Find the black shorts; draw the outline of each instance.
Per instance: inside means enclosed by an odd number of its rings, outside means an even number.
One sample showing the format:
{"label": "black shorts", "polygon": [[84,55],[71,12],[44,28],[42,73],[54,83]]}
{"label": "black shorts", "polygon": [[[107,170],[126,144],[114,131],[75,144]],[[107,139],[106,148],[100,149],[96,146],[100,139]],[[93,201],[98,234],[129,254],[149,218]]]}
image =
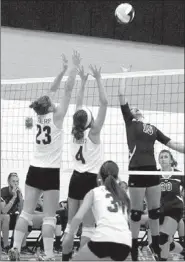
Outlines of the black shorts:
{"label": "black shorts", "polygon": [[181,219],[182,219],[183,215],[183,209],[179,208],[171,208],[173,209],[166,210],[160,214],[160,218],[159,221],[161,226],[164,222],[164,218],[167,216],[170,217],[175,220],[176,220],[178,224]]}
{"label": "black shorts", "polygon": [[42,168],[38,167],[30,166],[27,174],[26,181],[26,185],[39,189],[44,191],[51,190],[59,190],[60,188],[60,168]]}
{"label": "black shorts", "polygon": [[87,172],[81,173],[75,170],[74,170],[70,180],[69,186],[68,197],[78,200],[83,200],[86,194],[92,189],[96,187],[97,187],[97,174]]}
{"label": "black shorts", "polygon": [[87,244],[91,252],[95,254],[98,258],[102,258],[109,257],[113,260],[116,261],[124,261],[128,256],[130,252],[130,247],[126,245],[118,243],[108,242],[97,242],[89,241],[88,244]]}
{"label": "black shorts", "polygon": [[[160,177],[157,175],[130,175],[129,177],[128,186],[131,187],[149,187],[156,186],[160,184]],[[156,166],[142,166],[144,167],[130,168],[128,169],[131,171],[157,171],[157,170]]]}

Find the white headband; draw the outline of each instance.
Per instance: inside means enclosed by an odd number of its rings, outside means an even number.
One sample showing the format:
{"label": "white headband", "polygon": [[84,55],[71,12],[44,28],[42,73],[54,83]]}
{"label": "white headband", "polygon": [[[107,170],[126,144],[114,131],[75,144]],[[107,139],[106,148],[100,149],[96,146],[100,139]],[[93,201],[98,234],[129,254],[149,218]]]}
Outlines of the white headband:
{"label": "white headband", "polygon": [[86,107],[82,107],[82,111],[83,109],[87,114],[87,121],[85,127],[86,128],[89,126],[92,120],[92,114],[90,110],[91,109],[89,109]]}

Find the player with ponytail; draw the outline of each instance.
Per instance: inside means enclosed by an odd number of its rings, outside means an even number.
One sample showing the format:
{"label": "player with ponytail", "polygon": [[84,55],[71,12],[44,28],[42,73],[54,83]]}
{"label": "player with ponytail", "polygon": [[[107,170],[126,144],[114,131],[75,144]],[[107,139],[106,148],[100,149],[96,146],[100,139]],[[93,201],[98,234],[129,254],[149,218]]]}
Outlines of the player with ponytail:
{"label": "player with ponytail", "polygon": [[122,261],[126,259],[130,251],[131,243],[132,242],[131,235],[129,228],[128,220],[130,208],[130,202],[126,192],[118,185],[118,177],[119,169],[116,163],[112,161],[107,161],[101,166],[98,179],[101,179],[102,185],[93,189],[87,193],[81,206],[71,223],[70,229],[64,240],[63,246],[64,244],[71,248],[73,244],[73,237],[79,225],[88,211],[92,209],[97,225],[94,233],[89,242],[74,256],[73,260],[86,261],[105,260],[105,258],[114,260],[115,261]]}
{"label": "player with ponytail", "polygon": [[[67,112],[71,97],[72,91],[74,86],[78,68],[81,60],[79,52],[74,51],[72,58],[73,66],[70,71],[64,89],[64,93],[57,107],[52,101],[55,93],[60,87],[61,81],[68,67],[67,60],[63,54],[63,69],[53,82],[47,95],[41,96],[31,103],[30,108],[32,108],[36,114],[36,119],[35,123],[36,131],[34,142],[34,150],[32,159],[31,159],[25,183],[25,196],[23,208],[15,227],[14,241],[13,248],[9,250],[9,261],[15,261],[20,260],[20,251],[22,242],[29,225],[32,220],[36,205],[41,194],[43,193],[44,208],[43,211],[44,215],[42,227],[42,233],[45,253],[45,257],[39,257],[38,260],[54,260],[53,245],[53,237],[55,232],[56,222],[55,216],[59,201],[60,179],[60,170],[63,145],[63,124],[65,116]],[[31,128],[33,125],[33,121],[29,118],[25,122],[26,128]]]}
{"label": "player with ponytail", "polygon": [[[85,85],[89,75],[85,75],[83,67],[79,68],[79,74],[81,78],[81,87],[78,93],[77,98],[76,111],[73,116],[72,138],[71,149],[73,160],[74,165],[73,169],[74,169],[69,185],[68,198],[68,223],[65,231],[66,233],[69,231],[70,225],[72,219],[75,215],[85,196],[89,191],[97,186],[97,174],[102,163],[102,146],[100,136],[101,131],[105,120],[108,102],[106,93],[101,80],[101,69],[98,70],[96,67],[90,66],[91,71],[93,76],[96,80],[97,85],[99,90],[99,98],[100,104],[97,116],[95,120],[89,108],[83,106],[83,101],[85,89]],[[82,247],[90,238],[94,230],[95,226],[95,222],[92,213],[89,211],[85,216],[83,220],[83,224],[81,240],[80,246]],[[70,251],[68,247],[64,243],[63,248],[63,256],[62,260],[66,261],[70,259],[72,247]]]}

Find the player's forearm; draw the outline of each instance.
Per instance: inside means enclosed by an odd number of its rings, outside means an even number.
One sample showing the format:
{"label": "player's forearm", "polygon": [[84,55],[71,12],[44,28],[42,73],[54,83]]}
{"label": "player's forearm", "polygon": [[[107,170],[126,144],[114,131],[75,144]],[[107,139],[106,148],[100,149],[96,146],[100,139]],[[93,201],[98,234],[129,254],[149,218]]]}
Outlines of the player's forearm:
{"label": "player's forearm", "polygon": [[72,92],[72,90],[74,86],[76,78],[77,73],[78,71],[77,72],[77,67],[74,67],[70,70],[69,74],[65,87],[65,93],[67,94],[71,92]]}
{"label": "player's forearm", "polygon": [[82,106],[83,104],[84,95],[85,91],[85,82],[82,81],[81,86],[79,90],[77,95],[76,108],[78,108]]}
{"label": "player's forearm", "polygon": [[61,81],[64,75],[65,75],[66,69],[63,70],[63,71],[59,73],[59,74],[55,79],[50,89],[51,92],[55,92],[59,89]]}
{"label": "player's forearm", "polygon": [[185,153],[185,151],[184,144],[174,141],[170,140],[166,145],[170,148],[177,151],[181,153]]}
{"label": "player's forearm", "polygon": [[98,81],[97,82],[99,90],[99,95],[100,105],[102,105],[107,106],[108,104],[108,100],[106,92],[101,80],[101,78],[100,78],[96,80]]}
{"label": "player's forearm", "polygon": [[128,103],[128,100],[125,94],[126,92],[125,79],[123,79],[119,87],[118,92],[120,103],[120,105],[124,105],[124,104]]}

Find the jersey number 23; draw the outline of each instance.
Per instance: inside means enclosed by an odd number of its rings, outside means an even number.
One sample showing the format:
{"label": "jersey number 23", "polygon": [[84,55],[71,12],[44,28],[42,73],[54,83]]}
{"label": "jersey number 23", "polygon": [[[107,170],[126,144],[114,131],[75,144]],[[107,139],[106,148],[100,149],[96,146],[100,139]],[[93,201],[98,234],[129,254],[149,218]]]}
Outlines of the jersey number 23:
{"label": "jersey number 23", "polygon": [[[42,129],[42,126],[38,124],[37,125],[37,130],[36,139],[36,143],[39,144],[43,143],[44,145],[52,143],[51,142],[51,127],[49,126],[44,126]],[[44,139],[39,139],[39,136],[42,134],[40,133],[44,133]]]}

